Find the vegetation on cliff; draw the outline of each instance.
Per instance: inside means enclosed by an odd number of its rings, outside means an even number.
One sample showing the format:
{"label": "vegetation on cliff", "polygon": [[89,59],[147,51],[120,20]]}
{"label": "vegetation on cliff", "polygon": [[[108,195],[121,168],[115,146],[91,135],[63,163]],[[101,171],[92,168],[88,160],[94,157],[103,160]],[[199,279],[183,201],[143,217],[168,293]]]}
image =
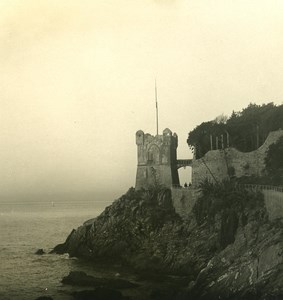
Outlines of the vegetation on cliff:
{"label": "vegetation on cliff", "polygon": [[259,220],[266,217],[264,206],[264,201],[262,193],[258,191],[256,192],[252,192],[241,187],[230,181],[226,181],[218,183],[212,183],[206,180],[200,184],[201,195],[198,199],[193,209],[198,225],[200,225],[206,222],[213,226],[215,223],[216,216],[220,219],[219,241],[219,247],[222,249],[235,241],[235,235],[240,223],[246,226],[248,213],[252,210],[257,209]]}
{"label": "vegetation on cliff", "polygon": [[250,103],[246,108],[239,112],[233,112],[230,117],[221,116],[212,121],[204,122],[190,132],[187,139],[188,145],[196,150],[196,157],[200,158],[211,149],[210,140],[210,136],[213,136],[214,150],[217,136],[218,140],[218,148],[221,148],[221,136],[223,136],[223,141],[225,148],[228,144],[228,140],[227,138],[229,135],[229,145],[243,152],[247,152],[255,150],[261,145],[262,145],[269,133],[283,127],[283,105],[277,106],[271,103],[260,105]]}
{"label": "vegetation on cliff", "polygon": [[268,150],[265,162],[266,166],[266,170],[271,184],[279,185],[283,185],[283,137],[281,137],[278,141],[270,146]]}

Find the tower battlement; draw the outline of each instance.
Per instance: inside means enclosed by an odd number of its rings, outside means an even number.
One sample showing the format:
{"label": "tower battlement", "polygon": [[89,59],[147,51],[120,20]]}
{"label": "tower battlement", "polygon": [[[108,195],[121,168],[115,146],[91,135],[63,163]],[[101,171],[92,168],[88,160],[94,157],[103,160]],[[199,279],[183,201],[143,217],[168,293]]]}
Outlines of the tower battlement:
{"label": "tower battlement", "polygon": [[179,178],[177,168],[177,157],[178,137],[176,133],[172,134],[170,129],[166,128],[163,132],[163,134],[154,136],[147,133],[145,134],[142,130],[136,131],[136,141],[138,153],[137,152],[138,160],[136,183],[136,189],[146,188],[157,183],[170,188],[173,184],[179,184]]}

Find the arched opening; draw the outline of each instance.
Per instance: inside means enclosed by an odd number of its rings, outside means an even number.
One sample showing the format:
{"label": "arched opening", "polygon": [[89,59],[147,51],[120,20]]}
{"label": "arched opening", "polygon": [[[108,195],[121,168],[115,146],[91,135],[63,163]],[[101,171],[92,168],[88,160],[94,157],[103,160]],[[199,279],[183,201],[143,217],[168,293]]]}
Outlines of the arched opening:
{"label": "arched opening", "polygon": [[178,169],[179,178],[180,186],[184,187],[186,183],[189,187],[192,182],[192,167],[188,166],[185,167],[182,167]]}
{"label": "arched opening", "polygon": [[158,146],[154,145],[153,145],[149,148],[148,153],[148,155],[147,160],[148,158],[148,163],[155,164],[159,164],[160,162],[160,152]]}

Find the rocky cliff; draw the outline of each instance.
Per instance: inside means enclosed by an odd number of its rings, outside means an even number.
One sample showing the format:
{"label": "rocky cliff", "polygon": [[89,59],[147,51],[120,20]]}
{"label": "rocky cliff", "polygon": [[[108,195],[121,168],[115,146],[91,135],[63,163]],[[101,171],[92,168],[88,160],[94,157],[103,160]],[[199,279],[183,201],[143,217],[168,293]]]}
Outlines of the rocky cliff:
{"label": "rocky cliff", "polygon": [[[231,191],[225,195],[215,195],[205,201],[205,194],[197,203],[188,221],[184,221],[176,214],[172,205],[170,190],[160,189],[137,191],[131,188],[128,192],[110,206],[97,218],[87,221],[80,227],[72,231],[65,243],[56,246],[53,252],[60,253],[68,252],[72,256],[80,257],[85,259],[102,261],[106,263],[119,262],[131,267],[140,272],[149,272],[173,274],[186,276],[186,284],[180,288],[180,293],[169,296],[173,299],[283,299],[283,232],[281,220],[269,221],[260,195],[250,195],[245,191],[231,195]],[[248,201],[249,197],[256,200],[252,202]]]}

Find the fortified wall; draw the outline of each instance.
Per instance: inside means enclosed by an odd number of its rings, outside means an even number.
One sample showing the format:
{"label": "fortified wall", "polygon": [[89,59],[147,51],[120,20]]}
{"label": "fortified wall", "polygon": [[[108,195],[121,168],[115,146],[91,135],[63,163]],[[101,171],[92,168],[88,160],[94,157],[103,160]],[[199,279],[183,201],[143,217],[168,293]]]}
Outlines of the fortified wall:
{"label": "fortified wall", "polygon": [[[201,159],[177,159],[178,138],[175,132],[173,135],[170,129],[165,129],[162,135],[153,136],[140,130],[136,134],[136,140],[138,156],[138,162],[136,180],[136,189],[147,188],[158,183],[171,189],[173,205],[177,213],[184,219],[188,218],[196,201],[200,194],[198,187],[203,180],[216,181],[220,182],[233,176],[235,177],[250,176],[254,175],[258,176],[265,175],[265,161],[266,153],[270,145],[277,142],[278,139],[283,136],[283,130],[270,132],[264,144],[256,150],[248,153],[241,152],[233,148],[229,148],[218,150],[212,150],[208,152]],[[271,220],[279,217],[283,217],[283,190],[277,191],[263,189],[266,207]],[[192,186],[185,188],[180,187],[179,183],[178,168],[186,166],[192,166]]]}
{"label": "fortified wall", "polygon": [[283,134],[283,130],[277,130],[279,131],[270,132],[263,145],[256,150],[247,153],[241,152],[233,148],[229,148],[218,150],[212,150],[206,153],[202,158],[192,160],[192,183],[194,187],[197,187],[203,180],[216,181],[220,182],[232,176],[238,177],[255,175],[256,176],[260,176],[264,175],[265,167],[265,161],[266,153],[270,145],[276,142]]}
{"label": "fortified wall", "polygon": [[185,188],[179,187],[181,188],[173,188],[175,187],[171,188],[172,198],[172,203],[174,207],[177,214],[183,219],[188,219],[191,212],[198,198],[201,194],[201,192],[197,189],[191,187]]}

